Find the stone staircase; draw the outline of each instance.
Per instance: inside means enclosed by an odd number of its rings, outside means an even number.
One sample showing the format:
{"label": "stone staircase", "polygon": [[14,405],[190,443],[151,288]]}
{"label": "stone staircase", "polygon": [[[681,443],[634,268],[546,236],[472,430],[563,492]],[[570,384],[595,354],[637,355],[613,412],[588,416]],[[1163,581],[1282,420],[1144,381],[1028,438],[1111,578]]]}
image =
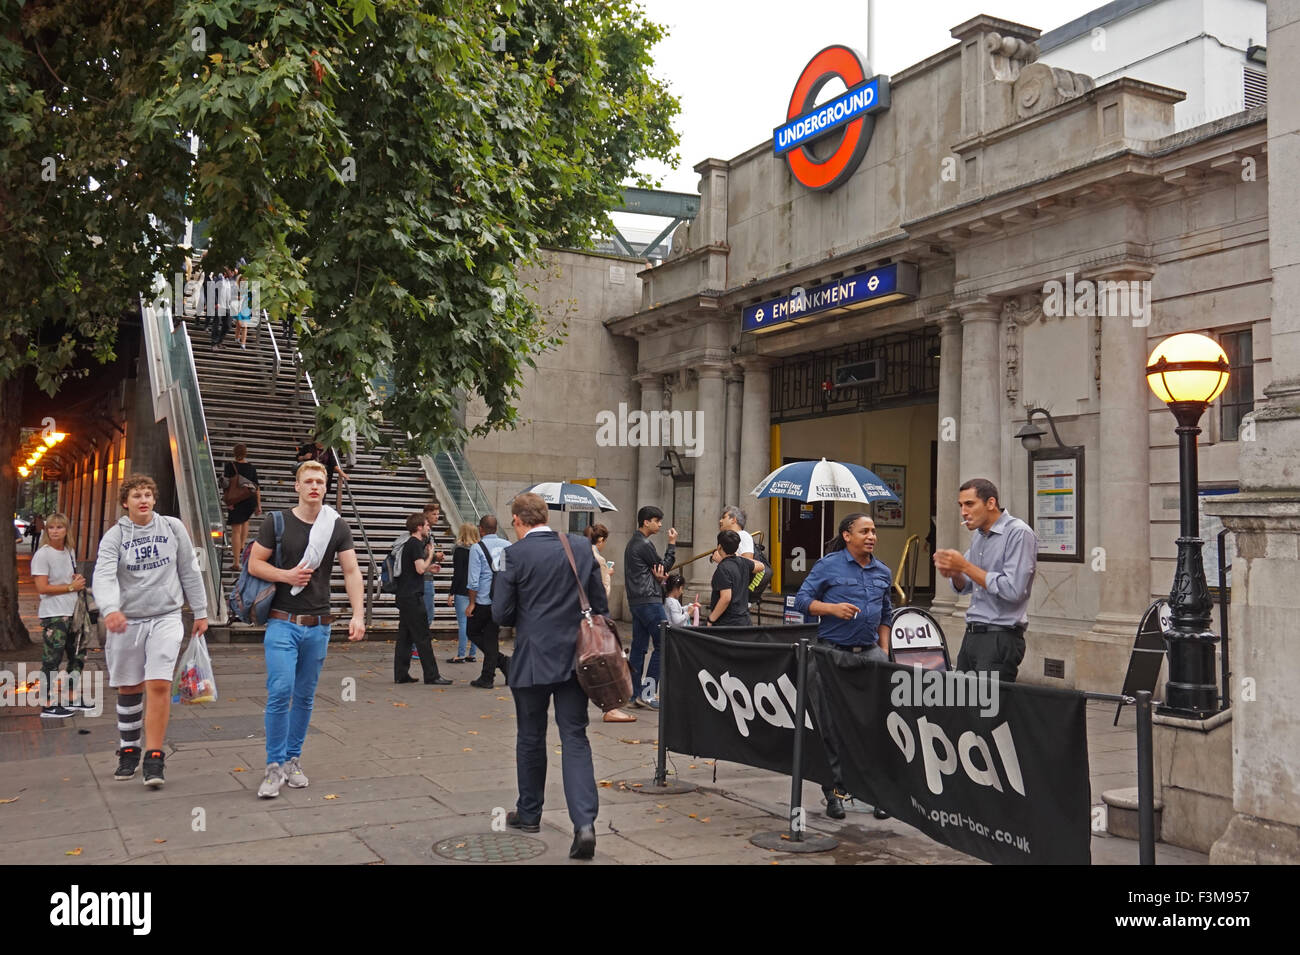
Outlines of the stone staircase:
{"label": "stone staircase", "polygon": [[[236,443],[248,445],[248,460],[258,471],[264,510],[289,508],[297,503],[294,481],[297,447],[309,440],[314,429],[314,403],[304,375],[295,394],[294,344],[286,340],[284,326],[274,327],[275,344],[279,346],[280,366],[276,375],[272,328],[265,324],[250,330],[247,349],[240,349],[231,332],[217,349],[199,319],[187,316],[205,418],[218,478]],[[352,529],[358,561],[369,588],[367,598],[371,611],[371,631],[390,639],[398,618],[394,596],[379,592],[379,566],[399,534],[404,533],[407,516],[437,497],[416,460],[389,471],[380,464],[380,451],[361,450],[352,465],[342,464],[350,479],[343,492],[341,512]],[[443,516],[434,531],[435,544],[447,554],[437,579],[434,630],[456,632],[455,610],[447,605],[454,534]],[[336,564],[332,578],[332,609],[336,616],[349,612],[342,572]],[[262,628],[233,623],[231,640],[259,639]],[[222,572],[222,593],[228,593],[235,579],[227,549]],[[262,518],[254,517],[249,524],[250,538],[255,537]],[[337,507],[337,479],[327,502]]]}

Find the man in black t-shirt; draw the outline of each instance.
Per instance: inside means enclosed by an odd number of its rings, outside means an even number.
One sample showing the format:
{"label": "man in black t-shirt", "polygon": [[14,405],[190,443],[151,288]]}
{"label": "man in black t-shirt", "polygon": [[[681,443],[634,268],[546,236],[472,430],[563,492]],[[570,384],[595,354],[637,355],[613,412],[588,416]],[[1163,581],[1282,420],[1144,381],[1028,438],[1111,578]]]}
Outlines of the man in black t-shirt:
{"label": "man in black t-shirt", "polygon": [[[336,555],[343,572],[352,615],[348,629],[349,641],[364,639],[364,586],[349,527],[333,509],[323,505],[327,480],[326,468],[312,460],[299,465],[295,485],[299,495],[299,505],[284,512],[279,565],[273,564],[276,540],[274,515],[268,513],[249,554],[248,570],[254,577],[277,583],[263,642],[268,675],[265,719],[267,771],[257,795],[264,798],[276,797],[284,783],[295,789],[309,785],[299,763],[330,635],[330,580]],[[328,538],[312,548],[312,532],[320,521],[334,522]]]}
{"label": "man in black t-shirt", "polygon": [[718,547],[714,555],[717,566],[712,579],[712,591],[708,625],[732,626],[751,626],[748,610],[748,585],[752,577],[751,562],[736,556],[740,543],[740,537],[736,531],[724,530],[717,535]]}
{"label": "man in black t-shirt", "polygon": [[712,581],[712,598],[708,607],[708,626],[750,626],[749,613],[749,581],[753,575],[753,563],[735,555],[740,548],[740,535],[734,530],[723,530],[718,532],[718,550],[714,551],[714,560],[719,562]]}
{"label": "man in black t-shirt", "polygon": [[399,612],[399,628],[395,644],[394,671],[395,683],[401,684],[417,682],[410,675],[410,655],[413,644],[417,649],[422,667],[424,683],[434,685],[449,685],[451,680],[440,677],[431,644],[428,616],[424,599],[424,573],[434,562],[433,542],[430,537],[430,523],[423,511],[409,515],[406,524],[410,536],[401,549],[400,572],[396,577],[396,599]]}

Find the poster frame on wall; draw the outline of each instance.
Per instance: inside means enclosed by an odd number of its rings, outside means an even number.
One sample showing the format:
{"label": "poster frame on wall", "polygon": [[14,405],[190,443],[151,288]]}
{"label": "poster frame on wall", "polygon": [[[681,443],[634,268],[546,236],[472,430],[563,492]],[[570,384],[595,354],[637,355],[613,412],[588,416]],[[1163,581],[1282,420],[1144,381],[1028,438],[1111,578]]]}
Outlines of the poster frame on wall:
{"label": "poster frame on wall", "polygon": [[871,470],[895,492],[898,502],[875,502],[872,506],[874,524],[878,527],[905,527],[906,477],[906,466],[900,465],[873,463]]}
{"label": "poster frame on wall", "polygon": [[[1080,446],[1043,448],[1028,452],[1028,509],[1027,522],[1039,539],[1037,560],[1043,562],[1081,563],[1085,562],[1083,531],[1085,520],[1085,469],[1084,448]],[[1054,463],[1072,475],[1073,491],[1070,495],[1069,518],[1074,524],[1073,541],[1068,551],[1062,551],[1060,539],[1040,533],[1037,502],[1036,463],[1049,465]]]}

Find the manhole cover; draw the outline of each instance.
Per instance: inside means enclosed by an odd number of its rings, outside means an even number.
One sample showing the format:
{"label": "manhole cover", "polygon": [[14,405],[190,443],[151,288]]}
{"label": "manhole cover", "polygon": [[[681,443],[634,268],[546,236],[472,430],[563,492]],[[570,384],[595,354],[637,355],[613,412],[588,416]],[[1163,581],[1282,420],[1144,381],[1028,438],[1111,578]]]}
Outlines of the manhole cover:
{"label": "manhole cover", "polygon": [[546,844],[541,840],[511,833],[488,832],[451,837],[434,844],[433,850],[436,855],[456,861],[479,863],[506,863],[524,861],[537,857],[546,851]]}

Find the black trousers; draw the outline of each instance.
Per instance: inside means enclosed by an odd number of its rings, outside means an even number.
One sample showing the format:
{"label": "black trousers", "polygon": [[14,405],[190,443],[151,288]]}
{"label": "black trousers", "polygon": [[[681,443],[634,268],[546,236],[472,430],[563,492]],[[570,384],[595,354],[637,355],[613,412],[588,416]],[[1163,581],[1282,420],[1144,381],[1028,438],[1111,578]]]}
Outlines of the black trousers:
{"label": "black trousers", "polygon": [[978,632],[967,630],[956,663],[956,670],[996,673],[1001,681],[1015,683],[1018,672],[1018,667],[1025,655],[1026,645],[1022,630],[1010,628],[999,628]]}
{"label": "black trousers", "polygon": [[394,681],[402,681],[410,676],[410,653],[413,646],[417,649],[423,672],[423,679],[426,684],[439,678],[439,672],[432,647],[427,614],[421,589],[420,593],[398,595],[399,625],[395,646],[394,667]]}
{"label": "black trousers", "polygon": [[479,650],[483,657],[482,668],[479,681],[485,683],[495,681],[495,671],[499,668],[505,678],[509,658],[499,653],[499,626],[493,619],[490,605],[476,604],[473,613],[468,617],[466,629],[467,637]]}
{"label": "black trousers", "polygon": [[[832,773],[834,788],[823,786],[823,793],[829,797],[835,789],[845,792],[838,749],[833,738],[832,715],[818,678],[816,667],[809,662],[809,678],[810,702],[821,733],[828,765]],[[830,649],[849,666],[854,666],[856,661],[875,660],[888,660],[887,656],[878,646],[856,653],[845,650],[837,644],[819,637],[817,641],[818,645]],[[870,794],[858,794],[872,798]]]}

